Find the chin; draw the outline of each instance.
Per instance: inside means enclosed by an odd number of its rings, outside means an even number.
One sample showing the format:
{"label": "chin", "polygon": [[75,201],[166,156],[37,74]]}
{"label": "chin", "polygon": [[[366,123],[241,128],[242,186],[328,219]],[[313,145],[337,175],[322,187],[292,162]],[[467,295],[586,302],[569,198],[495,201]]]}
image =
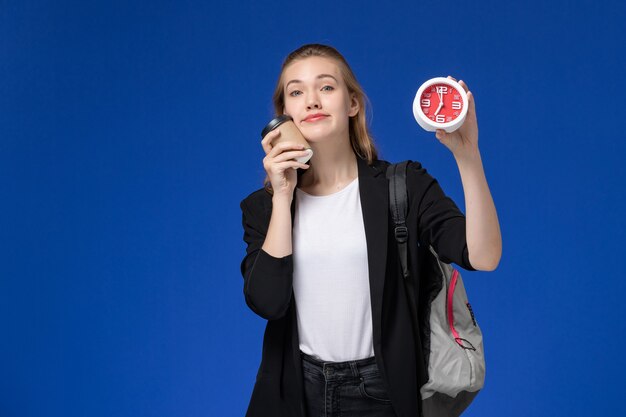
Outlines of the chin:
{"label": "chin", "polygon": [[309,142],[320,142],[322,141],[329,136],[329,132],[324,131],[320,129],[321,130],[315,130],[311,129],[310,131],[303,131],[301,132],[306,140]]}

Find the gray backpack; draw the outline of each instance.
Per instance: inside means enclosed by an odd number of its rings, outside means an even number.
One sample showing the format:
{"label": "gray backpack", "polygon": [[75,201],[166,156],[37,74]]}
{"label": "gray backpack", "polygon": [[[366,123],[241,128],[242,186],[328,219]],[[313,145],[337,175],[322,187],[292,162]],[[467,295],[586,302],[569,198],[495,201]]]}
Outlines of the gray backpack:
{"label": "gray backpack", "polygon": [[[420,271],[420,283],[415,283],[410,277],[407,259],[407,248],[408,232],[405,221],[408,208],[408,199],[406,183],[406,171],[409,161],[390,165],[387,169],[387,177],[389,181],[390,210],[394,224],[394,231],[414,326],[420,333],[421,345],[427,371],[428,381],[420,388],[422,417],[457,417],[468,407],[484,384],[485,372],[485,364],[481,331],[476,322],[473,312],[469,303],[460,273],[452,266],[441,261],[432,247],[418,247],[418,255]],[[415,287],[419,285],[419,292]]]}

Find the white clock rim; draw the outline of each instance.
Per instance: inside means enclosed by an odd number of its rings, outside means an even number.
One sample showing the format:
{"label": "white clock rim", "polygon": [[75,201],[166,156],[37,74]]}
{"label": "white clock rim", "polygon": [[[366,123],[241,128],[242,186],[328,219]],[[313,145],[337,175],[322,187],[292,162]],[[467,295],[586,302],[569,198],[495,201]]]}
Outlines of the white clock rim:
{"label": "white clock rim", "polygon": [[[414,117],[418,117],[426,124],[437,129],[446,129],[460,122],[462,124],[466,116],[468,109],[468,100],[467,95],[463,87],[457,82],[444,77],[435,77],[426,81],[421,85],[416,94],[413,105],[413,109]],[[425,115],[421,109],[420,98],[424,90],[433,84],[437,84],[438,83],[443,83],[455,88],[460,93],[463,103],[463,108],[457,118],[449,122],[442,123],[433,121]]]}

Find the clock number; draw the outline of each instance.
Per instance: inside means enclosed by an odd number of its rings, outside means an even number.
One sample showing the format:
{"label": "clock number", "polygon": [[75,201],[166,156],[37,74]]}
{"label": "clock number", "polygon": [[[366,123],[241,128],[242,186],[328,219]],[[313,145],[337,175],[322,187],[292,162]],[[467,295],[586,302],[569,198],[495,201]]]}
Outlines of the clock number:
{"label": "clock number", "polygon": [[461,109],[461,102],[455,101],[453,101],[452,104],[452,109],[459,110]]}
{"label": "clock number", "polygon": [[436,116],[436,122],[440,123],[444,123],[445,122],[445,118],[443,114],[442,116],[441,114]]}
{"label": "clock number", "polygon": [[437,88],[437,92],[440,93],[447,94],[448,89],[447,86],[438,86]]}
{"label": "clock number", "polygon": [[422,99],[421,101],[421,105],[426,107],[430,107],[431,104],[429,99]]}

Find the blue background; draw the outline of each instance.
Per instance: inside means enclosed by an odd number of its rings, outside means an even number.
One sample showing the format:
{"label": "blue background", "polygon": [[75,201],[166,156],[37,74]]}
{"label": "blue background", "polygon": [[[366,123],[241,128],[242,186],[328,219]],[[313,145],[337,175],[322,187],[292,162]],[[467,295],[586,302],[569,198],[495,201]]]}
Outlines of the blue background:
{"label": "blue background", "polygon": [[624,400],[625,285],[621,264],[624,256],[625,170],[624,106],[626,97],[626,2],[542,1],[400,2],[386,6],[370,1],[303,2],[97,1],[0,1],[0,416],[243,416],[259,365],[264,321],[245,306],[239,264],[244,254],[239,201],[262,184],[260,130],[272,115],[270,99],[283,57],[303,43],[329,43],[344,53],[373,104],[371,127],[384,160],[419,159],[463,210],[464,200],[458,169],[449,151],[414,122],[411,107],[415,91],[428,77],[452,75],[466,81],[476,97],[481,155],[502,228],[504,254],[496,272],[464,272],[468,292],[484,334],[488,365],[486,385],[466,416],[626,415]]}

